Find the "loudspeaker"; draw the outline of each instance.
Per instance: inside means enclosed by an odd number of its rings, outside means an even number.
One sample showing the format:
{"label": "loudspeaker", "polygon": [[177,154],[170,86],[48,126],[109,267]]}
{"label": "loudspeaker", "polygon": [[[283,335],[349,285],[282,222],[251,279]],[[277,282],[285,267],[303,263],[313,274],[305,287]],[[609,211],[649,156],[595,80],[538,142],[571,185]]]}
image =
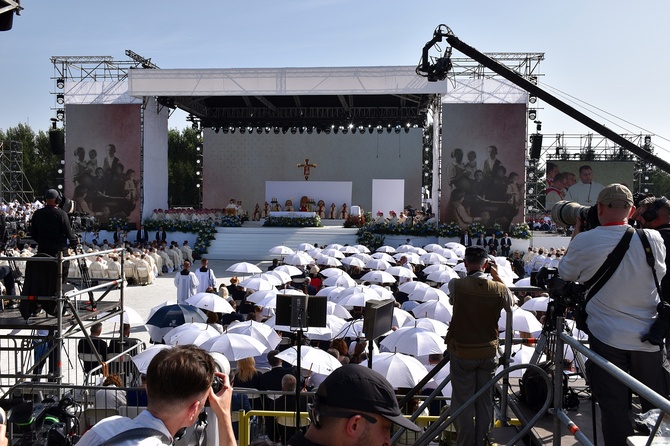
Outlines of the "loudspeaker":
{"label": "loudspeaker", "polygon": [[531,144],[530,159],[539,159],[541,154],[543,135],[538,133],[531,135]]}
{"label": "loudspeaker", "polygon": [[[0,31],[7,31],[12,29],[13,23],[13,18],[15,13],[15,9],[0,14]],[[4,8],[10,5],[7,2],[0,0],[0,8]]]}
{"label": "loudspeaker", "polygon": [[63,155],[65,151],[64,142],[64,134],[62,130],[49,130],[49,140],[51,152],[55,155]]}
{"label": "loudspeaker", "polygon": [[373,340],[386,333],[391,330],[393,317],[394,300],[388,299],[389,300],[375,301],[368,301],[365,306],[364,315],[363,331],[367,340]]}
{"label": "loudspeaker", "polygon": [[277,294],[276,321],[276,325],[285,325],[294,328],[326,327],[327,299],[325,296],[309,296],[302,294]]}

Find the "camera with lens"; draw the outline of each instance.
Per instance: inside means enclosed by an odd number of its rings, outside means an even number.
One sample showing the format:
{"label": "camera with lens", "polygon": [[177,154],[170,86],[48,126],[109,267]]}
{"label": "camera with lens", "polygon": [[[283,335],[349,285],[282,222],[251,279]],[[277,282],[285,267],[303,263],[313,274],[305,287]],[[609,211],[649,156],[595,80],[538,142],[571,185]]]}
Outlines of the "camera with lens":
{"label": "camera with lens", "polygon": [[40,404],[27,401],[21,402],[13,406],[8,412],[8,421],[14,425],[14,431],[21,434],[14,444],[19,445],[67,446],[75,443],[78,438],[76,434],[78,430],[78,415],[82,407],[69,397],[65,397],[59,401],[56,396],[48,396]]}
{"label": "camera with lens", "polygon": [[652,344],[661,347],[665,345],[664,340],[668,333],[670,333],[670,303],[661,300],[657,307],[658,317],[652,325],[648,333],[642,336],[641,341],[643,342],[647,341]]}
{"label": "camera with lens", "polygon": [[211,386],[214,393],[214,394],[218,394],[220,391],[223,385],[219,377],[215,375]]}
{"label": "camera with lens", "polygon": [[551,216],[552,220],[556,225],[565,227],[574,226],[578,220],[581,220],[581,231],[587,231],[601,225],[598,219],[597,205],[590,206],[583,206],[578,203],[565,200],[560,200],[551,208]]}

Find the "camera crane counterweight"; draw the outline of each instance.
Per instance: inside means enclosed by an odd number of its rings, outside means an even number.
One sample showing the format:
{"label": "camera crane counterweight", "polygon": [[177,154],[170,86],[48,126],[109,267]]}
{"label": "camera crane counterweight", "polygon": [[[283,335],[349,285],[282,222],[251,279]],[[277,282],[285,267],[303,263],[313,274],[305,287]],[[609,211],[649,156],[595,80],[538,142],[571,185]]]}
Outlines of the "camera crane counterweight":
{"label": "camera crane counterweight", "polygon": [[[425,77],[432,82],[445,79],[452,66],[450,58],[452,49],[454,48],[523,89],[598,133],[636,155],[644,161],[652,164],[670,175],[670,163],[656,156],[582,113],[513,71],[460,40],[448,26],[442,24],[438,26],[434,32],[433,37],[423,48],[421,60],[416,70],[418,75]],[[444,39],[453,47],[446,49],[444,56],[436,59],[432,63],[429,54],[429,50]]]}

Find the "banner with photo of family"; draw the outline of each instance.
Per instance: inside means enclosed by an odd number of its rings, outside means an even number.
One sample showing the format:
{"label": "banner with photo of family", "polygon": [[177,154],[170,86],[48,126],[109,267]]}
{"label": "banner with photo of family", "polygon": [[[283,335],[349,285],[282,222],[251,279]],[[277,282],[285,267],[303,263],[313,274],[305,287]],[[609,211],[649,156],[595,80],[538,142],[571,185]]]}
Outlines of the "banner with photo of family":
{"label": "banner with photo of family", "polygon": [[141,110],[138,104],[118,105],[67,105],[65,110],[67,120],[65,158],[65,195],[76,203],[76,211],[91,215],[103,224],[107,223],[110,218],[127,218],[131,222],[139,223],[140,214],[139,204],[140,184]]}
{"label": "banner with photo of family", "polygon": [[457,222],[464,230],[473,222],[478,222],[489,228],[498,223],[505,229],[511,224],[523,221],[525,170],[524,166],[525,156],[527,118],[525,104],[443,104],[442,133],[443,137],[440,218],[443,223]]}

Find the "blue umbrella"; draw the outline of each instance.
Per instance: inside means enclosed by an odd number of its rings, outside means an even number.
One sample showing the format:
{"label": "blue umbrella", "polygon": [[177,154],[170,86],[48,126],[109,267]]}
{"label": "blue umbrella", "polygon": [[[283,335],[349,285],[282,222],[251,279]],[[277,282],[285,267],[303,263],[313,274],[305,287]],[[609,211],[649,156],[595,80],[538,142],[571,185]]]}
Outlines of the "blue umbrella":
{"label": "blue umbrella", "polygon": [[205,323],[207,318],[201,310],[191,305],[174,304],[165,306],[160,308],[149,318],[145,324],[150,335],[151,340],[155,342],[163,342],[163,337],[172,329],[185,323],[197,322],[201,322]]}

